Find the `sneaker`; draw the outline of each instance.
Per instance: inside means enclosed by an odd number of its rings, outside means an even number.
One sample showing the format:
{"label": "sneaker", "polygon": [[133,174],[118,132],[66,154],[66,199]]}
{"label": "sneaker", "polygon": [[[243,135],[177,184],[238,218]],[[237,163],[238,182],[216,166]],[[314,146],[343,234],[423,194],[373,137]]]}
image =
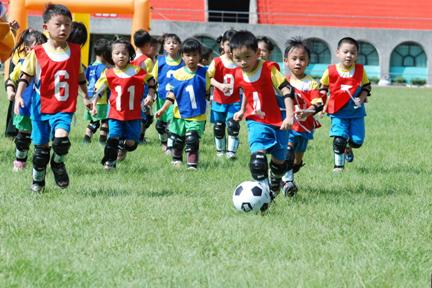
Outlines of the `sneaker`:
{"label": "sneaker", "polygon": [[110,171],[116,168],[116,167],[115,163],[114,163],[107,161],[104,164],[104,170],[106,171]]}
{"label": "sneaker", "polygon": [[168,149],[168,147],[164,152],[164,154],[168,156],[172,156],[172,149]]}
{"label": "sneaker", "polygon": [[294,181],[286,181],[288,182],[283,182],[282,190],[283,190],[285,197],[293,197],[297,193],[298,189]]}
{"label": "sneaker", "polygon": [[225,155],[224,151],[217,151],[216,156],[220,158],[224,156]]}
{"label": "sneaker", "polygon": [[45,181],[41,182],[33,182],[30,189],[31,189],[31,192],[38,193],[42,193],[44,191],[45,187]]}
{"label": "sneaker", "polygon": [[171,165],[176,168],[180,168],[182,164],[182,162],[178,160],[173,160],[172,162],[171,160]]}
{"label": "sneaker", "polygon": [[13,166],[13,172],[19,172],[25,169],[26,165],[26,162],[15,160],[14,159]]}
{"label": "sneaker", "polygon": [[51,162],[51,169],[54,175],[54,179],[56,184],[62,189],[68,187],[69,183],[69,179],[68,174],[66,170],[65,165],[64,163],[56,163],[52,161]]}
{"label": "sneaker", "polygon": [[192,171],[197,171],[197,167],[193,166],[189,166],[188,164],[187,170]]}
{"label": "sneaker", "polygon": [[117,155],[117,161],[121,161],[125,160],[127,154],[127,150],[121,149],[119,149]]}
{"label": "sneaker", "polygon": [[232,160],[236,159],[236,154],[233,152],[227,152],[226,154],[226,158]]}
{"label": "sneaker", "polygon": [[353,162],[354,158],[354,156],[352,148],[348,146],[347,148],[346,146],[345,157],[346,161],[349,162]]}
{"label": "sneaker", "polygon": [[337,166],[336,165],[333,169],[333,172],[339,174],[337,173],[342,173],[344,171],[344,167],[342,166],[343,167]]}
{"label": "sneaker", "polygon": [[89,135],[85,135],[83,138],[82,142],[83,144],[87,144],[91,143],[91,137]]}

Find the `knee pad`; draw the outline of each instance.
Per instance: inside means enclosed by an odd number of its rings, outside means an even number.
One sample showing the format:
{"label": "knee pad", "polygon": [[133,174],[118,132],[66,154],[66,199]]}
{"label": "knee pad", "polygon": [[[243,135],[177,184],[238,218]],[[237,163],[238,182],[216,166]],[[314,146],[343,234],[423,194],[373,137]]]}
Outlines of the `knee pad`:
{"label": "knee pad", "polygon": [[112,162],[115,161],[117,159],[117,155],[119,143],[119,140],[117,139],[112,138],[108,138],[104,150],[104,157],[102,161],[102,164],[106,164],[103,162],[108,161]]}
{"label": "knee pad", "polygon": [[130,146],[126,144],[125,145],[125,150],[128,150],[126,151],[131,152],[137,149],[138,145],[137,141],[136,143],[135,141],[134,144]]}
{"label": "knee pad", "polygon": [[240,127],[240,123],[237,121],[235,121],[231,118],[230,118],[227,123],[228,125],[228,135],[233,136],[237,136],[239,135]]}
{"label": "knee pad", "polygon": [[293,169],[295,153],[294,150],[294,148],[290,146],[288,146],[287,151],[286,161],[287,171]]}
{"label": "knee pad", "polygon": [[31,141],[31,137],[30,134],[19,132],[18,133],[15,139],[16,148],[20,151],[28,151],[30,146]]}
{"label": "knee pad", "polygon": [[146,129],[150,127],[153,122],[154,118],[154,116],[152,115],[146,115],[146,119],[143,122],[144,126]]}
{"label": "knee pad", "polygon": [[35,150],[33,156],[33,165],[35,169],[40,171],[41,170],[45,169],[49,162],[50,158],[50,148],[48,147],[43,146],[39,145],[35,145]]}
{"label": "knee pad", "polygon": [[288,164],[287,166],[287,161],[285,161],[282,163],[277,163],[272,160],[270,162],[270,169],[273,175],[282,177],[285,173],[287,170]]}
{"label": "knee pad", "polygon": [[176,134],[172,133],[171,132],[170,137],[172,137],[173,143],[173,148],[179,150],[183,150],[183,149],[185,142],[185,138]]}
{"label": "knee pad", "polygon": [[88,124],[87,128],[94,134],[100,126],[100,122],[98,121],[92,121]]}
{"label": "knee pad", "polygon": [[214,134],[215,138],[219,139],[223,139],[225,136],[225,132],[226,124],[222,122],[216,122],[214,125]]}
{"label": "knee pad", "polygon": [[333,148],[335,153],[338,154],[342,154],[345,152],[347,141],[346,139],[338,136],[335,136],[333,142]]}
{"label": "knee pad", "polygon": [[166,134],[167,132],[168,123],[164,122],[159,120],[159,121],[156,122],[156,129],[159,134]]}
{"label": "knee pad", "polygon": [[53,150],[55,154],[62,156],[67,154],[70,148],[71,144],[68,137],[67,136],[65,137],[55,137],[52,146]]}
{"label": "knee pad", "polygon": [[195,152],[199,150],[199,135],[197,131],[187,131],[185,137],[186,135],[185,142],[186,145],[185,150],[187,152]]}
{"label": "knee pad", "polygon": [[297,173],[304,165],[303,161],[302,161],[298,164],[294,164],[292,168],[293,169],[293,173]]}
{"label": "knee pad", "polygon": [[249,166],[252,176],[254,179],[260,181],[268,178],[268,164],[266,154],[262,152],[256,152],[251,154],[251,156]]}
{"label": "knee pad", "polygon": [[363,143],[357,143],[353,142],[350,138],[349,143],[350,147],[354,148],[356,149],[361,147]]}

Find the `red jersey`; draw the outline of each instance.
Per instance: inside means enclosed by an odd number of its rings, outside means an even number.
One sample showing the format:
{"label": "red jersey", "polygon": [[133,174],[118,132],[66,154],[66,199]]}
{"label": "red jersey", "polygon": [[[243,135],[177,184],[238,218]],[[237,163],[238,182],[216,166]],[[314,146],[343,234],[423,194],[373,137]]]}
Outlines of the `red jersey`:
{"label": "red jersey", "polygon": [[79,76],[81,64],[80,51],[80,45],[68,43],[70,50],[70,56],[66,59],[52,59],[43,46],[39,45],[34,48],[36,58],[40,67],[40,89],[41,113],[48,114],[53,114],[62,112],[71,113],[76,112],[76,107],[79,83]]}
{"label": "red jersey", "polygon": [[229,92],[225,93],[215,87],[214,91],[213,100],[214,101],[221,104],[231,104],[240,101],[240,97],[239,88],[237,83],[234,78],[236,67],[230,68],[225,66],[221,58],[217,56],[214,60],[215,64],[215,70],[214,79],[221,83],[233,85]]}
{"label": "red jersey", "polygon": [[137,66],[141,68],[143,68],[141,64],[147,59],[149,58],[149,57],[143,54],[131,61],[131,64]]}
{"label": "red jersey", "polygon": [[141,112],[141,101],[144,90],[144,86],[146,73],[143,69],[139,69],[133,76],[123,78],[116,75],[113,68],[111,68],[106,70],[106,77],[111,94],[109,100],[110,107],[109,112],[109,118],[124,121],[142,119]]}
{"label": "red jersey", "polygon": [[246,106],[245,117],[247,120],[251,120],[275,126],[280,127],[283,121],[281,112],[278,103],[272,81],[271,72],[271,68],[276,66],[270,62],[262,62],[261,71],[257,71],[258,79],[245,79],[241,69],[237,67],[235,74],[235,81],[239,87],[243,89],[244,95],[246,98]]}
{"label": "red jersey", "polygon": [[356,64],[354,74],[352,77],[344,78],[340,76],[337,70],[336,65],[331,65],[328,67],[329,77],[329,83],[330,95],[327,108],[327,112],[330,114],[333,114],[337,112],[348,103],[351,98],[350,95],[354,96],[359,87],[361,87],[363,78],[364,68],[362,64]]}

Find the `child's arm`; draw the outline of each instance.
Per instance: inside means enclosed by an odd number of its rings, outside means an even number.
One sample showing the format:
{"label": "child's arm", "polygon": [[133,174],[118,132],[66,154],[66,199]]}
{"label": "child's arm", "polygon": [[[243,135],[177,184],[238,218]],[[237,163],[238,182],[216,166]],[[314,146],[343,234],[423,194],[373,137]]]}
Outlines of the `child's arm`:
{"label": "child's arm", "polygon": [[171,105],[174,104],[175,100],[175,96],[173,92],[171,92],[171,91],[167,93],[165,102],[164,103],[162,107],[155,113],[155,117],[158,118],[160,118]]}
{"label": "child's arm", "polygon": [[293,99],[294,95],[294,88],[287,82],[285,82],[281,85],[280,90],[283,96],[286,110],[286,116],[281,125],[280,129],[283,130],[289,130],[293,124],[294,122],[294,103]]}
{"label": "child's arm", "polygon": [[226,84],[218,82],[215,78],[211,78],[211,85],[218,89],[224,93],[229,93],[231,88],[229,84]]}
{"label": "child's arm", "polygon": [[84,104],[89,111],[94,110],[92,109],[93,104],[89,97],[88,98],[87,82],[86,77],[84,73],[80,73],[79,78],[79,83],[78,81],[81,90],[83,93],[83,100]]}
{"label": "child's arm", "polygon": [[108,87],[108,82],[106,76],[106,70],[104,70],[101,75],[99,79],[96,81],[94,90],[91,114],[94,115],[98,114],[97,113],[97,109],[96,108],[97,106],[97,102],[102,96]]}
{"label": "child's arm", "polygon": [[246,108],[246,97],[244,94],[242,98],[241,106],[240,110],[233,115],[233,119],[236,121],[241,121],[243,118]]}
{"label": "child's arm", "polygon": [[21,63],[18,63],[14,68],[12,72],[10,73],[9,77],[5,82],[6,91],[7,95],[9,101],[14,101],[16,93],[17,84],[16,84],[20,77],[21,67],[22,66]]}
{"label": "child's arm", "polygon": [[152,76],[147,82],[149,90],[148,89],[148,94],[145,99],[144,101],[144,105],[149,106],[151,106],[155,100],[156,93],[155,95],[157,85],[155,80]]}
{"label": "child's arm", "polygon": [[33,78],[34,77],[27,74],[24,73],[23,72],[18,81],[18,86],[15,97],[14,113],[18,115],[19,114],[19,110],[20,108],[24,108],[24,102],[22,98],[22,95],[24,91],[29,85],[29,84]]}

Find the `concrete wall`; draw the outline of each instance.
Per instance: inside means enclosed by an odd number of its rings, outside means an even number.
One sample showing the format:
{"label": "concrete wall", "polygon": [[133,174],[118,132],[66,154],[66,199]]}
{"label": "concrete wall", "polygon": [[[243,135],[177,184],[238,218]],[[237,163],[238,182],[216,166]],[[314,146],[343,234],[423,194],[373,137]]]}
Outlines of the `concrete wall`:
{"label": "concrete wall", "polygon": [[[304,38],[317,38],[321,39],[327,43],[332,53],[332,63],[336,63],[335,54],[338,40],[343,37],[349,36],[359,40],[363,40],[375,46],[379,55],[381,78],[389,77],[390,69],[390,59],[391,53],[396,46],[403,42],[410,41],[419,43],[423,48],[428,58],[427,64],[428,72],[427,84],[432,85],[432,38],[432,31],[410,30],[370,29],[348,28],[306,27],[254,24],[224,23],[208,23],[180,22],[153,20],[151,23],[151,34],[158,35],[168,32],[172,32],[178,34],[181,39],[197,35],[204,35],[215,38],[226,30],[232,28],[239,30],[246,29],[257,35],[265,35],[273,39],[283,52],[286,40],[295,36],[301,36]],[[92,18],[91,23],[91,33],[102,34],[130,34],[131,21],[127,19],[103,18]],[[41,17],[29,17],[29,26],[38,29],[42,26]]]}

